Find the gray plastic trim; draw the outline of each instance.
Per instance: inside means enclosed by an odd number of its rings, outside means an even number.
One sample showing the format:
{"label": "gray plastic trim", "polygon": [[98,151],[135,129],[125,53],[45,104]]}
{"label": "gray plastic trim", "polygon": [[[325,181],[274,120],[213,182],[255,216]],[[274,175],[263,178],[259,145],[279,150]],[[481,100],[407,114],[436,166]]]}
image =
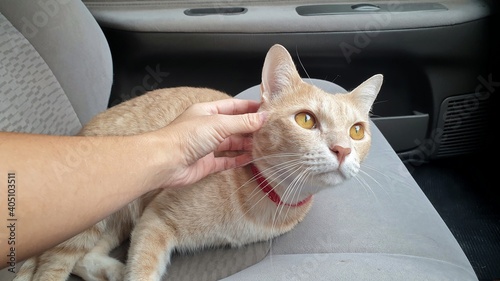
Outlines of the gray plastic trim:
{"label": "gray plastic trim", "polygon": [[[197,7],[192,2],[184,6],[176,5],[170,5],[169,1],[129,1],[125,2],[105,1],[88,1],[83,1],[100,24],[104,27],[118,30],[142,32],[177,32],[254,33],[326,32],[337,31],[361,31],[408,29],[428,27],[449,26],[484,18],[492,13],[487,3],[479,0],[440,0],[435,3],[448,8],[443,10],[404,12],[399,11],[410,1],[395,2],[387,12],[341,14],[322,16],[300,16],[295,9],[301,4],[285,3],[250,3],[243,5],[238,1],[238,7],[246,8],[248,12],[230,16],[225,16],[218,14],[199,17],[187,16],[184,11],[188,8],[205,8],[201,2]],[[415,0],[411,3],[425,2],[419,0]],[[378,1],[370,3],[378,5]]]}

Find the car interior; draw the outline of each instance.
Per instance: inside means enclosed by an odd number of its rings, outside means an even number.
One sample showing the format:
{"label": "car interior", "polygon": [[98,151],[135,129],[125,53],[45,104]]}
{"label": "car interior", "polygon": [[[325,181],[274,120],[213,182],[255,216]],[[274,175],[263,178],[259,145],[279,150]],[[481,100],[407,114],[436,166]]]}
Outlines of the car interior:
{"label": "car interior", "polygon": [[[500,25],[497,2],[493,0],[340,0],[320,1],[278,0],[273,1],[171,0],[60,0],[18,1],[0,0],[0,130],[43,134],[72,135],[101,111],[154,89],[181,86],[205,87],[219,90],[238,98],[259,100],[262,65],[267,52],[273,44],[281,44],[290,52],[302,77],[334,95],[349,91],[374,74],[384,74],[383,86],[372,109],[373,144],[358,179],[321,192],[307,217],[293,230],[275,239],[238,248],[215,248],[192,253],[176,253],[164,280],[500,280],[500,192],[493,183],[496,150],[494,112],[500,87]],[[112,251],[112,255],[126,261],[127,243]],[[0,271],[0,280],[12,280],[15,276],[5,269]],[[82,280],[75,275],[69,280]]]}

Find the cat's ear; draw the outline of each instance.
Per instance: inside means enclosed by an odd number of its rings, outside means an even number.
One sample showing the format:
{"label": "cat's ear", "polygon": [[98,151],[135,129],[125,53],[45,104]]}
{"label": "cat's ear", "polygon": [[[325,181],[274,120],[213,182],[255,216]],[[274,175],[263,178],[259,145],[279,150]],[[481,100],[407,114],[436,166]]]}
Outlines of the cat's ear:
{"label": "cat's ear", "polygon": [[363,112],[369,112],[379,92],[383,82],[383,74],[376,74],[370,78],[365,81],[349,93],[353,96],[358,107]]}
{"label": "cat's ear", "polygon": [[296,84],[301,82],[302,80],[289,53],[282,45],[276,44],[271,47],[266,56],[262,72],[261,95],[262,101],[265,102],[274,98],[285,92]]}

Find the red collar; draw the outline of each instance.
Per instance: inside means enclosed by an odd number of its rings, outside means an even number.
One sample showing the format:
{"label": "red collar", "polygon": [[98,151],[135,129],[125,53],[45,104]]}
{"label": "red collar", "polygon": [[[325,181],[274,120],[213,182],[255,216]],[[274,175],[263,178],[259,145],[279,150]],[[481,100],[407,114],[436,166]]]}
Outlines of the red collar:
{"label": "red collar", "polygon": [[282,201],[281,200],[280,196],[275,192],[273,188],[262,175],[256,166],[250,163],[250,167],[254,176],[257,180],[258,186],[261,190],[267,194],[267,195],[271,200],[272,201],[278,205],[282,205],[294,207],[298,207],[305,204],[306,203],[312,198],[312,194],[303,200],[294,204],[290,204]]}

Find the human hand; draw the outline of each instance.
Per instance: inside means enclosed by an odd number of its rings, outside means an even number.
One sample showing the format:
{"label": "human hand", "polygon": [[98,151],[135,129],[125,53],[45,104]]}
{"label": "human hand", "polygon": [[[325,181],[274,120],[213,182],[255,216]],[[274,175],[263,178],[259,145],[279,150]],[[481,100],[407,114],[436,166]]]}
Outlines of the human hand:
{"label": "human hand", "polygon": [[[250,152],[252,145],[250,136],[244,136],[259,129],[266,119],[266,112],[255,113],[259,107],[259,103],[254,101],[233,99],[226,99],[213,102],[195,104],[190,107],[170,124],[157,132],[165,138],[170,139],[170,147],[165,148],[165,159],[170,163],[165,163],[164,169],[159,174],[163,181],[158,185],[164,187],[171,186],[181,186],[193,183],[212,173],[236,167],[250,162],[252,158]],[[235,157],[216,157],[215,153],[223,151],[238,151],[243,152]]]}

